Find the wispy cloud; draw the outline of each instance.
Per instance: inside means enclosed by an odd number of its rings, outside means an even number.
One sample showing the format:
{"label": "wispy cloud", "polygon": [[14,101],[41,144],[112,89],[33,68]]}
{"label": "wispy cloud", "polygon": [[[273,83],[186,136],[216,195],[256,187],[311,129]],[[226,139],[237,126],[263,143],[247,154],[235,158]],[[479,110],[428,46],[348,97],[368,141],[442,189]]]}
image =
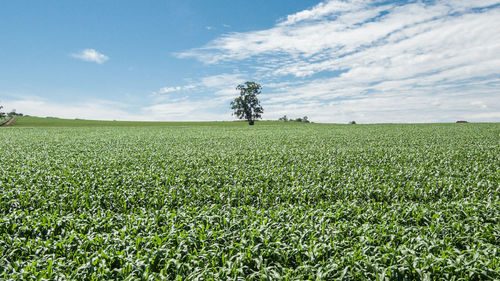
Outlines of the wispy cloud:
{"label": "wispy cloud", "polygon": [[[213,98],[201,97],[203,98],[191,99],[184,98],[168,100],[163,102],[141,108],[143,113],[151,117],[152,120],[187,121],[203,121],[226,120],[231,120],[231,115],[227,111],[227,107],[225,103],[221,102],[220,98]],[[220,105],[223,104],[226,109],[221,111]]]}
{"label": "wispy cloud", "polygon": [[196,86],[194,85],[186,85],[184,86],[166,87],[164,87],[158,90],[159,95],[160,94],[163,94],[175,92],[186,90],[188,90],[196,88]]}
{"label": "wispy cloud", "polygon": [[164,100],[150,105],[134,105],[127,103],[101,99],[84,99],[76,101],[64,102],[56,102],[37,96],[29,96],[15,95],[8,99],[2,99],[2,105],[9,109],[16,109],[17,112],[29,115],[43,117],[55,117],[72,119],[77,118],[81,119],[100,120],[125,120],[148,121],[202,121],[231,120],[231,115],[228,111],[227,102],[222,98],[202,97],[192,98],[184,97],[180,98],[168,97]]}
{"label": "wispy cloud", "polygon": [[237,95],[236,86],[244,81],[244,75],[237,73],[224,73],[222,74],[207,76],[202,78],[200,83],[201,85],[217,95],[226,96],[232,96]]}
{"label": "wispy cloud", "polygon": [[244,82],[244,75],[237,73],[223,73],[221,74],[207,76],[199,78],[196,82],[187,85],[177,86],[167,86],[162,88],[157,91],[153,92],[153,96],[155,96],[177,92],[185,92],[188,90],[195,90],[199,92],[204,92],[204,94],[228,95],[232,95],[236,93],[235,87],[239,84]]}
{"label": "wispy cloud", "polygon": [[148,116],[144,114],[130,114],[136,108],[128,104],[108,100],[92,99],[69,102],[56,102],[35,96],[20,96],[16,98],[5,100],[5,104],[10,108],[15,108],[18,112],[29,115],[44,117],[75,118],[99,120],[152,120],[152,116]]}
{"label": "wispy cloud", "polygon": [[[273,116],[286,109],[296,112],[310,110],[309,114],[326,121],[343,121],[351,119],[347,115],[356,116],[367,122],[392,122],[400,120],[453,121],[447,118],[489,116],[488,122],[500,115],[500,99],[492,98],[500,87],[500,34],[492,27],[500,25],[500,0],[468,1],[451,0],[430,2],[413,1],[399,2],[359,0],[345,1],[332,0],[321,3],[310,9],[288,16],[269,29],[242,33],[230,33],[218,38],[204,46],[178,54],[179,58],[193,57],[207,64],[232,64],[244,61],[253,69],[255,76],[260,77],[274,88],[264,97],[267,105],[266,118]],[[403,118],[390,108],[402,110],[414,119]],[[431,102],[438,102],[440,106],[433,106]]]}
{"label": "wispy cloud", "polygon": [[212,95],[210,94],[221,95],[233,95],[237,93],[236,86],[244,81],[244,75],[237,73],[224,73],[220,74],[208,76],[199,78],[196,82],[187,85],[179,86],[169,86],[161,88],[157,91],[153,92],[153,96],[156,96],[170,93],[179,92],[185,92],[188,90],[192,90],[202,92],[206,95]]}
{"label": "wispy cloud", "polygon": [[164,87],[150,95],[153,101],[153,105],[144,106],[141,112],[148,116],[154,120],[186,120],[190,121],[201,120],[230,120],[232,119],[229,107],[230,100],[235,97],[238,93],[236,86],[244,81],[245,75],[238,73],[223,73],[220,74],[202,77],[193,81],[189,85]]}
{"label": "wispy cloud", "polygon": [[109,57],[101,53],[94,49],[85,49],[81,51],[82,52],[71,54],[72,58],[73,57],[84,61],[93,62],[100,64],[101,64],[109,60]]}

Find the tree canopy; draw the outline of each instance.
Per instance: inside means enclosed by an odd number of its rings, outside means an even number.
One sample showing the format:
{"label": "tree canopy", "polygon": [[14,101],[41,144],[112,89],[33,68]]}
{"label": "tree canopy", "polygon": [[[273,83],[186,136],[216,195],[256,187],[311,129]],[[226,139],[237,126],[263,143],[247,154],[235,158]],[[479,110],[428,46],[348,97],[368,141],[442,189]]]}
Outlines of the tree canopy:
{"label": "tree canopy", "polygon": [[248,121],[249,125],[253,125],[255,120],[261,118],[263,112],[263,108],[260,104],[260,102],[257,97],[261,92],[262,87],[259,83],[248,81],[243,84],[237,85],[236,89],[240,91],[240,95],[234,99],[231,103],[231,108],[234,110],[233,115],[235,115],[240,119],[244,119]]}

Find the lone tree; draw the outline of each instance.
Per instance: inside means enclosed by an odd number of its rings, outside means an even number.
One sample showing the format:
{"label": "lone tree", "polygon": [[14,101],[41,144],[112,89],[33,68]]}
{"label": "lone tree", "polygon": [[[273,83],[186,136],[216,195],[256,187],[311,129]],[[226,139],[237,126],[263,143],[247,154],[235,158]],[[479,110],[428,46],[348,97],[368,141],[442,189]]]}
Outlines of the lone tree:
{"label": "lone tree", "polygon": [[236,89],[240,91],[240,95],[231,102],[231,108],[234,110],[233,115],[235,115],[240,119],[246,119],[249,123],[249,125],[254,125],[254,121],[259,118],[261,118],[261,114],[263,113],[263,109],[257,97],[261,92],[262,86],[255,82],[248,81],[243,84],[237,85]]}

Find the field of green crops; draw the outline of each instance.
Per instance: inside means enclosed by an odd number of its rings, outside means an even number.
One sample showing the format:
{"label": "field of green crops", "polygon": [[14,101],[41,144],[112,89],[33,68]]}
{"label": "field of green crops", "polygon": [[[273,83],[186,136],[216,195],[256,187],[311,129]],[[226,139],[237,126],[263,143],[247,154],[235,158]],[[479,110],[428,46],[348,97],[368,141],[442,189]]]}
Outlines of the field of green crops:
{"label": "field of green crops", "polygon": [[268,123],[265,127],[261,122],[252,127],[242,123],[198,124],[171,126],[167,124],[145,127],[0,127],[0,280],[284,280],[500,280],[500,124],[346,125]]}

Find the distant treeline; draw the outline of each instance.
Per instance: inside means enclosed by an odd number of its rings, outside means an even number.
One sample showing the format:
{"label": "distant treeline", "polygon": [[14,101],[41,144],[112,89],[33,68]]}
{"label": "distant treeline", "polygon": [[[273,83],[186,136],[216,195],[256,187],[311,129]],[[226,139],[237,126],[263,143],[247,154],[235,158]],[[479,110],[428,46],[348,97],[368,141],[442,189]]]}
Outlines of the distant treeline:
{"label": "distant treeline", "polygon": [[11,117],[14,116],[24,116],[22,113],[18,113],[14,110],[12,111],[8,113],[7,112],[7,116]]}
{"label": "distant treeline", "polygon": [[278,120],[280,121],[291,122],[297,122],[310,123],[310,121],[307,116],[305,116],[301,118],[300,117],[295,119],[292,118],[288,118],[287,115],[283,115],[285,116],[279,118]]}
{"label": "distant treeline", "polygon": [[23,116],[23,114],[21,113],[16,113],[16,110],[15,109],[8,113],[5,113],[1,111],[1,110],[3,107],[4,106],[0,106],[0,120],[1,119],[8,117],[19,116]]}

